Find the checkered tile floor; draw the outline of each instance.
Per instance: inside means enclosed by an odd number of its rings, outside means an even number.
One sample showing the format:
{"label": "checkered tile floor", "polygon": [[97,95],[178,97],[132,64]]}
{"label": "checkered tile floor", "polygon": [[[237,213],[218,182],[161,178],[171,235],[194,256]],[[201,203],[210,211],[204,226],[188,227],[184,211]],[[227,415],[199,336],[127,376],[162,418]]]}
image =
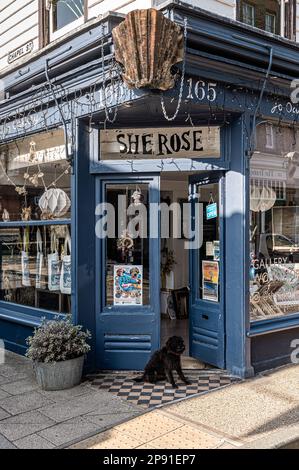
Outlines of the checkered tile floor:
{"label": "checkered tile floor", "polygon": [[140,373],[132,372],[99,373],[87,377],[92,385],[100,389],[104,389],[135,404],[141,405],[142,407],[149,408],[168,403],[179,399],[206,392],[238,381],[236,377],[231,377],[223,371],[214,370],[184,370],[185,375],[192,384],[186,385],[178,380],[177,383],[179,387],[177,389],[173,389],[170,384],[164,382],[160,382],[156,384],[144,383],[135,383],[132,379]]}

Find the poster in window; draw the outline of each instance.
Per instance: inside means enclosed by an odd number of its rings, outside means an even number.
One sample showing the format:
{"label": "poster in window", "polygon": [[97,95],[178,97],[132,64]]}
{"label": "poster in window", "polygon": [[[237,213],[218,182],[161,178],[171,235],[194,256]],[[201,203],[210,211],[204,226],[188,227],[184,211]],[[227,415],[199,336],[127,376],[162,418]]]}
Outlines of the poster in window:
{"label": "poster in window", "polygon": [[142,266],[132,265],[114,265],[113,288],[113,293],[114,305],[142,305],[142,293],[143,273]]}
{"label": "poster in window", "polygon": [[202,261],[202,269],[203,295],[202,299],[211,301],[218,302],[218,297],[219,275],[219,265],[217,261]]}

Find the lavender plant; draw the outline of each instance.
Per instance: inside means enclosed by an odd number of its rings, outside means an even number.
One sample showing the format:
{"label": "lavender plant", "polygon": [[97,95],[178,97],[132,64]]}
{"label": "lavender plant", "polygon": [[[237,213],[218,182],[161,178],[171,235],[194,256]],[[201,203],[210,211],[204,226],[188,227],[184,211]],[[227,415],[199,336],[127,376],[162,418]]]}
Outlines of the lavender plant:
{"label": "lavender plant", "polygon": [[26,341],[28,346],[26,354],[27,357],[34,361],[47,363],[63,361],[73,359],[85,354],[91,349],[87,341],[92,336],[88,330],[86,332],[82,331],[82,326],[73,324],[69,319],[63,320],[59,320],[44,320],[39,328],[35,328],[33,336],[28,337]]}

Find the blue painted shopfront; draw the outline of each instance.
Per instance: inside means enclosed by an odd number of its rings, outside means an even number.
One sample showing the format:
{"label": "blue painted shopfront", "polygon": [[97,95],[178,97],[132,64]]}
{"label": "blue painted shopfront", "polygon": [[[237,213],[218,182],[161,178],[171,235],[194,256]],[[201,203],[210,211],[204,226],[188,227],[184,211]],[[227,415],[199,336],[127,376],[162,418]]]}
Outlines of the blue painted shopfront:
{"label": "blue painted shopfront", "polygon": [[[1,145],[21,137],[21,129],[26,128],[26,136],[62,126],[61,107],[71,136],[72,176],[72,199],[71,220],[64,221],[72,228],[72,314],[75,322],[82,324],[92,332],[92,349],[87,362],[88,369],[142,369],[152,351],[160,347],[160,238],[150,239],[149,304],[142,307],[107,307],[105,303],[105,243],[95,236],[96,206],[105,200],[105,186],[111,184],[148,184],[150,202],[160,201],[160,180],[164,173],[188,173],[190,200],[196,201],[196,185],[202,184],[205,177],[219,186],[220,250],[222,255],[220,270],[220,302],[216,305],[199,299],[197,293],[199,278],[199,253],[194,250],[190,256],[190,349],[193,356],[243,377],[252,375],[254,371],[289,361],[289,341],[298,335],[299,313],[283,318],[251,323],[249,317],[249,279],[250,265],[249,242],[249,169],[251,153],[254,145],[256,124],[265,120],[296,126],[299,110],[289,102],[289,81],[299,75],[298,59],[299,48],[289,42],[213,16],[205,12],[176,3],[165,7],[165,14],[180,24],[188,18],[188,36],[186,56],[186,74],[180,111],[174,122],[166,120],[162,113],[160,95],[155,92],[127,89],[121,85],[118,100],[114,94],[108,104],[103,95],[101,50],[105,52],[105,66],[112,57],[111,29],[122,19],[113,15],[88,27],[61,45],[49,48],[46,53],[50,78],[57,87],[59,100],[59,82],[67,89],[68,104],[63,96],[59,110],[49,92],[44,94],[43,103],[31,109],[36,90],[45,85],[45,56],[37,56],[23,69],[15,70],[3,78],[8,98],[0,103],[0,125]],[[104,128],[147,128],[192,127],[192,125],[221,128],[221,158],[184,158],[161,160],[101,160],[99,131]],[[0,330],[8,348],[21,353],[25,352],[25,339],[35,326],[39,325],[42,317],[52,318],[49,311],[24,307],[0,301]],[[178,86],[165,94],[165,104],[169,115],[174,113],[178,97]],[[115,123],[109,124],[106,117],[112,115],[116,106],[118,111]],[[1,227],[11,227],[11,222],[1,222]],[[159,231],[159,217],[154,220]],[[22,125],[16,125],[21,118]]]}

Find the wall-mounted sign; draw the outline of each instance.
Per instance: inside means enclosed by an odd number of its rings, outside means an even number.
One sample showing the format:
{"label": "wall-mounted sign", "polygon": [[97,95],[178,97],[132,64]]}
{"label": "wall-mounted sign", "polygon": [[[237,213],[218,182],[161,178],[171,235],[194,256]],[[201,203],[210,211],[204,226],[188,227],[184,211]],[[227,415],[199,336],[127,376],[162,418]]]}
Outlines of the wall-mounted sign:
{"label": "wall-mounted sign", "polygon": [[173,158],[220,158],[220,127],[196,127],[188,128],[184,128],[157,128],[135,129],[124,129],[100,130],[100,150],[101,160],[122,159],[150,159]]}
{"label": "wall-mounted sign", "polygon": [[206,214],[207,220],[208,220],[212,219],[217,218],[217,203],[211,203],[213,204],[208,204],[206,207]]}
{"label": "wall-mounted sign", "polygon": [[29,41],[25,44],[12,51],[8,53],[8,57],[7,60],[9,64],[10,64],[24,56],[32,52],[34,48],[34,44],[32,40],[30,41]]}

